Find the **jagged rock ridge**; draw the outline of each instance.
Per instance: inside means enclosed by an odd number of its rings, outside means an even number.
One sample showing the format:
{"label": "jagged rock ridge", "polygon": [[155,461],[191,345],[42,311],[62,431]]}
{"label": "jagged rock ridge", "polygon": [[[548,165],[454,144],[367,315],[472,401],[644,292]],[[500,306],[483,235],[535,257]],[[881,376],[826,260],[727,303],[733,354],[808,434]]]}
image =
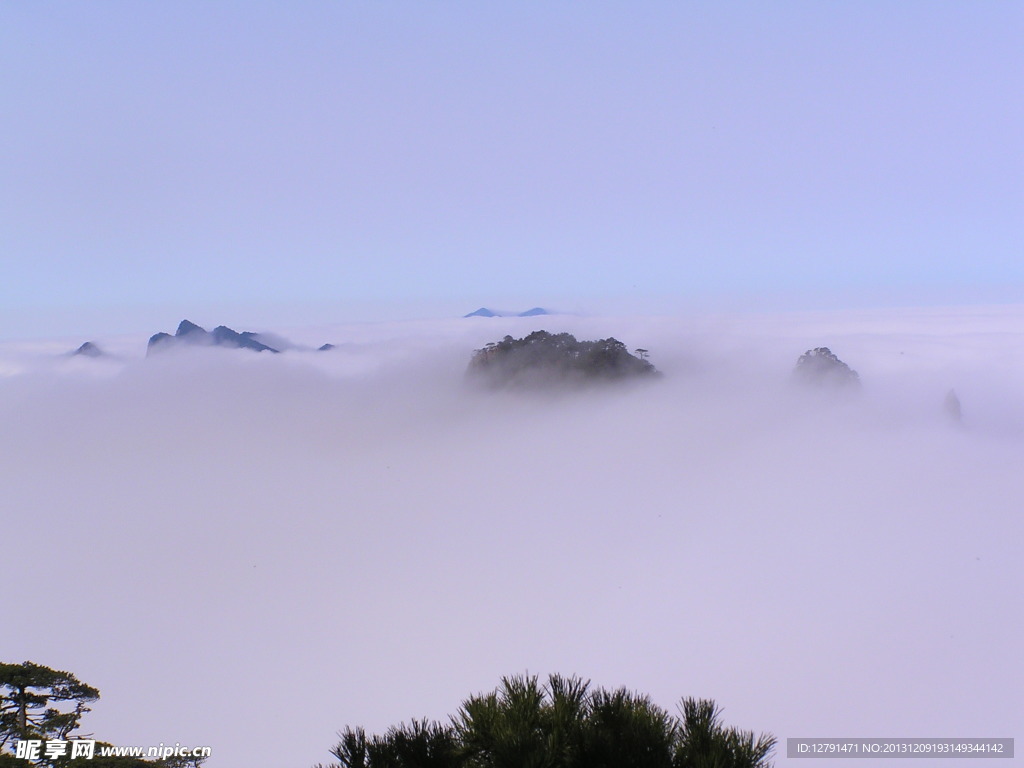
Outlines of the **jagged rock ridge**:
{"label": "jagged rock ridge", "polygon": [[251,332],[237,332],[225,326],[218,326],[211,332],[188,320],[182,320],[173,336],[164,332],[154,334],[148,341],[147,354],[156,351],[184,344],[193,345],[251,349],[257,351],[279,352],[280,351],[257,340],[258,334]]}

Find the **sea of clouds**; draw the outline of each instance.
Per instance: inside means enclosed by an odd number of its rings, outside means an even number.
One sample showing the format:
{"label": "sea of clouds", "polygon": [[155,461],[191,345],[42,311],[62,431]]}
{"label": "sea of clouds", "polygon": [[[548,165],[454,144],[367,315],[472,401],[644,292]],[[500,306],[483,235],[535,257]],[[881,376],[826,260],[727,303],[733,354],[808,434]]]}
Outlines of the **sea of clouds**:
{"label": "sea of clouds", "polygon": [[[0,633],[4,662],[31,661],[71,671],[103,692],[83,729],[115,744],[209,744],[211,768],[304,768],[329,758],[336,731],[349,724],[378,730],[411,717],[445,718],[471,692],[493,689],[503,674],[561,672],[643,691],[671,710],[683,695],[715,698],[728,723],[779,737],[777,765],[786,765],[786,737],[1014,737],[1024,714],[1021,544],[1024,540],[1024,307],[729,316],[484,318],[274,329],[296,345],[281,355],[222,349],[181,349],[145,358],[146,335],[95,339],[107,358],[66,357],[83,339],[0,343],[0,479],[7,611]],[[482,391],[464,379],[470,353],[485,343],[541,328],[642,346],[665,376],[656,381],[573,392]],[[862,376],[859,396],[803,390],[790,379],[799,354],[826,345]],[[962,404],[962,422],[951,420],[942,403],[953,388]],[[189,318],[212,327],[226,318]]]}

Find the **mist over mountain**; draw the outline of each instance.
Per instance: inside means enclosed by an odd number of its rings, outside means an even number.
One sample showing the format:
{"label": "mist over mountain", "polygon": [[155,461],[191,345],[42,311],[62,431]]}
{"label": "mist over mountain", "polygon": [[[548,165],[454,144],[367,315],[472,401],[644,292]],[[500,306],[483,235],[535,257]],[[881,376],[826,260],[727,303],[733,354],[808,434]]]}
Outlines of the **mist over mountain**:
{"label": "mist over mountain", "polygon": [[837,388],[857,388],[860,384],[859,374],[838,358],[828,347],[819,347],[805,352],[797,361],[794,371],[794,377],[802,384],[811,386]]}
{"label": "mist over mountain", "polygon": [[70,353],[73,356],[94,357],[101,357],[105,354],[99,346],[89,340],[80,345],[77,349]]}
{"label": "mist over mountain", "polygon": [[164,332],[160,332],[150,337],[147,347],[147,354],[164,350],[182,344],[204,346],[214,346],[241,349],[248,349],[260,352],[265,351],[277,353],[278,349],[269,346],[258,340],[258,334],[251,332],[237,332],[225,326],[218,326],[211,332],[186,319],[182,320],[173,336]]}
{"label": "mist over mountain", "polygon": [[473,352],[466,375],[492,387],[547,387],[617,381],[657,375],[657,370],[646,360],[647,350],[638,348],[636,356],[630,354],[623,343],[612,337],[595,341],[578,341],[573,335],[566,333],[553,334],[540,329],[518,340],[508,335],[498,342],[492,342]]}
{"label": "mist over mountain", "polygon": [[[169,349],[193,346],[203,346],[236,349],[247,349],[252,351],[277,353],[289,350],[313,348],[295,344],[284,336],[275,333],[246,331],[241,333],[222,325],[210,331],[184,318],[179,325],[174,335],[163,332],[155,334],[149,338],[146,350],[147,355]],[[315,348],[320,351],[332,350],[336,345],[325,343]]]}
{"label": "mist over mountain", "polygon": [[[143,356],[146,335],[95,338],[110,359],[67,358],[72,340],[0,343],[0,483],[4,489],[5,565],[23,603],[51,611],[55,621],[8,620],[1,631],[6,655],[70,669],[102,689],[87,726],[116,743],[212,744],[210,768],[304,766],[327,761],[339,728],[356,723],[376,732],[410,717],[445,717],[470,691],[490,690],[501,674],[583,673],[600,685],[639,688],[668,709],[683,695],[714,697],[732,721],[778,735],[1012,735],[1024,710],[1019,542],[1023,539],[1024,309],[992,308],[741,316],[544,318],[547,332],[644,348],[664,375],[637,387],[588,387],[558,396],[470,386],[463,378],[472,352],[505,335],[521,340],[537,330],[537,319],[445,320],[281,329],[298,347],[313,350],[327,337],[338,344],[325,354],[226,354],[211,344],[182,344],[179,354]],[[792,385],[794,363],[804,351],[827,347],[860,373],[860,397],[823,399]],[[252,735],[285,729],[294,743],[285,757]],[[268,684],[279,701],[302,701],[300,709],[267,705]]]}
{"label": "mist over mountain", "polygon": [[[601,688],[641,691],[669,711],[684,697],[715,700],[729,724],[792,737],[1016,736],[1024,716],[1024,257],[1021,74],[1024,70],[1024,2],[167,2],[0,2],[0,136],[0,533],[6,605],[0,624],[0,664],[31,661],[100,688],[82,729],[118,745],[211,745],[209,768],[308,768],[324,762],[346,724],[377,733],[410,718],[442,718],[507,675],[583,675]],[[8,753],[22,711],[0,695],[0,752]],[[917,768],[913,762],[880,759],[866,768]]]}

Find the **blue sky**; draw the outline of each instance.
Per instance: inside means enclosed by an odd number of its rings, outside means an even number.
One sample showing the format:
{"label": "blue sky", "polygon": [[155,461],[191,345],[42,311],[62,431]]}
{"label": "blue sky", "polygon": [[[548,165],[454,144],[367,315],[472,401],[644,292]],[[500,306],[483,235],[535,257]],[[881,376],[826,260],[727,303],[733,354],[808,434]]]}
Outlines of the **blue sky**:
{"label": "blue sky", "polygon": [[107,3],[7,3],[0,7],[0,142],[0,336],[164,327],[189,314],[211,323],[367,319],[399,312],[455,314],[486,304],[522,308],[543,303],[584,310],[611,300],[669,307],[762,304],[797,307],[1018,301],[1024,282],[1024,50],[1024,7],[1016,3],[687,3]]}

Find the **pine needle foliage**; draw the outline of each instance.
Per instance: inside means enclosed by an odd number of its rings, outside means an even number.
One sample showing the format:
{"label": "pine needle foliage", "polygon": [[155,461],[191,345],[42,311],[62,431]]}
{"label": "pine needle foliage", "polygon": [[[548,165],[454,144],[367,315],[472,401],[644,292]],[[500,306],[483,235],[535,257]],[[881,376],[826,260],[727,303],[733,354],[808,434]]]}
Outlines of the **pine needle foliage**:
{"label": "pine needle foliage", "polygon": [[775,738],[723,726],[718,708],[713,701],[688,698],[680,703],[680,717],[670,714],[646,697],[623,688],[611,690],[591,686],[590,682],[574,676],[551,675],[543,685],[536,675],[505,676],[496,690],[468,697],[447,725],[423,720],[393,727],[381,736],[369,736],[360,728],[345,728],[332,753],[340,762],[316,768],[768,768]]}

